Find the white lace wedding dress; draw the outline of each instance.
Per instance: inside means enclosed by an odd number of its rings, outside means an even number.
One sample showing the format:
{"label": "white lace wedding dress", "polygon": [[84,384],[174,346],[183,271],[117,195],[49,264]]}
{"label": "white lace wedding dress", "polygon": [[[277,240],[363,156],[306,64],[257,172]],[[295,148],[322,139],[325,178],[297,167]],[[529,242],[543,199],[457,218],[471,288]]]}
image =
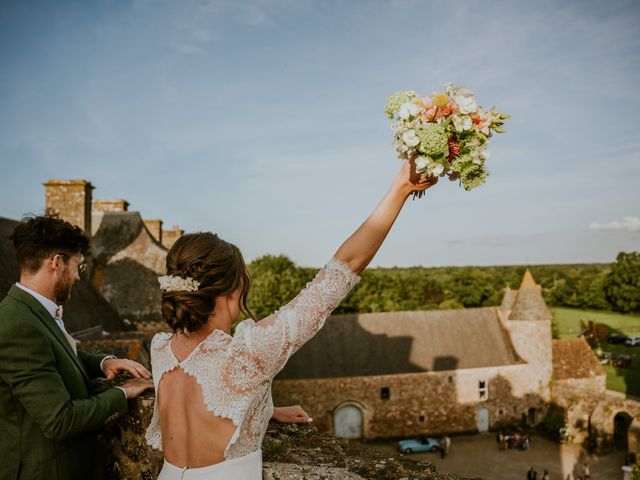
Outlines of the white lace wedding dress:
{"label": "white lace wedding dress", "polygon": [[[224,452],[224,461],[207,467],[199,468],[176,467],[165,461],[159,480],[186,479],[231,479],[262,480],[261,444],[273,411],[270,383],[293,353],[318,332],[329,315],[360,279],[345,263],[332,258],[298,296],[274,314],[259,322],[248,319],[238,324],[233,337],[220,330],[215,330],[180,363],[170,348],[171,333],[159,333],[153,337],[151,349],[152,372],[157,395],[162,394],[157,390],[163,374],[177,368],[194,377],[202,390],[202,395],[208,411],[217,416],[231,419],[236,428]],[[162,428],[156,400],[153,417],[146,433],[147,442],[153,447],[162,450]]]}

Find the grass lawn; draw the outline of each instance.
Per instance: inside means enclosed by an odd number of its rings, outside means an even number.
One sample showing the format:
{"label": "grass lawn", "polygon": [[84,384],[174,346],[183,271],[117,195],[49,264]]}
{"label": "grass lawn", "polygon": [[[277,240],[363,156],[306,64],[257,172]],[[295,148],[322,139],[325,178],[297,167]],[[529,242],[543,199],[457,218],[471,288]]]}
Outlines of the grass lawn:
{"label": "grass lawn", "polygon": [[[553,316],[554,332],[558,338],[569,338],[576,337],[584,330],[583,325],[590,321],[608,326],[611,332],[619,333],[627,335],[640,335],[640,316],[598,311],[563,308],[552,308]],[[609,344],[605,343],[599,347],[604,351],[631,355],[633,360],[630,368],[624,369],[607,365],[603,366],[607,374],[607,388],[640,397],[640,346],[631,347],[623,344]]]}
{"label": "grass lawn", "polygon": [[640,316],[608,312],[565,308],[552,308],[554,326],[559,338],[568,338],[578,336],[583,330],[581,323],[587,324],[590,321],[608,326],[610,330],[627,335],[640,335]]}
{"label": "grass lawn", "polygon": [[638,397],[640,397],[640,371],[636,370],[616,368],[609,365],[602,365],[607,374],[607,379],[606,384],[608,389],[625,393]]}

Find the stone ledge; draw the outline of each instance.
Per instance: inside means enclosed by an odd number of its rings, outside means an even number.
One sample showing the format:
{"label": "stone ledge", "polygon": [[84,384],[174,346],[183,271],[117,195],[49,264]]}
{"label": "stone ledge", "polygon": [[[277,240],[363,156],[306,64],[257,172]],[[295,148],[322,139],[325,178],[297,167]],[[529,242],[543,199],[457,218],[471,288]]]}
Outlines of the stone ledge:
{"label": "stone ledge", "polygon": [[[431,463],[418,461],[399,454],[391,456],[330,435],[319,433],[314,426],[275,423],[271,421],[263,443],[264,480],[328,479],[349,480],[368,479],[411,480],[463,480],[453,475],[437,472]],[[100,436],[105,452],[106,465],[105,480],[155,480],[163,462],[162,453],[147,446],[144,435],[153,413],[154,394],[149,393],[130,401],[129,414],[119,417],[115,416],[108,421]],[[104,381],[96,384],[99,390],[107,388],[112,384]]]}

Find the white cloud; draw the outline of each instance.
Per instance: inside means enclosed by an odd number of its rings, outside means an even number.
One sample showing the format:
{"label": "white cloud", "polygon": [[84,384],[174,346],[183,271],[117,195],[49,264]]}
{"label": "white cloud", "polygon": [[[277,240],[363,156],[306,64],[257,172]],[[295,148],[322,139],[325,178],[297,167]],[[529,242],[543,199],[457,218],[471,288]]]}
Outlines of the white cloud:
{"label": "white cloud", "polygon": [[589,230],[600,231],[623,231],[636,233],[640,233],[640,217],[632,217],[624,217],[622,221],[614,221],[607,223],[602,224],[594,222],[589,225]]}

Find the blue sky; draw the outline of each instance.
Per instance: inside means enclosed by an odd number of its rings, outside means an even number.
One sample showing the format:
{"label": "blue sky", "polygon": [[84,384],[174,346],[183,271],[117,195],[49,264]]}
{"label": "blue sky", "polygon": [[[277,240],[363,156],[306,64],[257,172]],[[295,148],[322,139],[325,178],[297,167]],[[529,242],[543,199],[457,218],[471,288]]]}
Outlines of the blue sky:
{"label": "blue sky", "polygon": [[20,2],[0,2],[0,216],[18,218],[22,213],[43,211],[43,182],[51,178],[84,178],[94,183],[94,198],[126,198],[146,218],[161,218],[167,227],[176,224],[189,231],[211,230],[240,246],[248,260],[264,254],[285,254],[301,265],[320,266],[376,205],[399,166],[391,144],[391,132],[382,108],[391,92],[412,89],[428,95],[450,81],[473,88],[480,104],[512,114],[507,133],[492,138],[489,182],[470,193],[449,182],[440,182],[425,198],[408,204],[373,264],[381,266],[609,262],[621,251],[640,250],[640,34],[640,3],[633,1],[348,1],[92,1]]}

